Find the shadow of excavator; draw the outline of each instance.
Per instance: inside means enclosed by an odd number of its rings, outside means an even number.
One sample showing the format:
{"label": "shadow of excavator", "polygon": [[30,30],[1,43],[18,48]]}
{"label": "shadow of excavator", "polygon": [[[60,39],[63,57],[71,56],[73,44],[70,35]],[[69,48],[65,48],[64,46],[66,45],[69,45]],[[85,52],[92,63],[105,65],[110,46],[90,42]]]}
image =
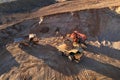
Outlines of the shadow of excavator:
{"label": "shadow of excavator", "polygon": [[97,53],[102,54],[115,59],[120,60],[120,50],[119,50],[112,48],[111,48],[107,46],[103,46],[97,47],[92,45],[88,45],[86,50],[93,53],[97,54],[99,54]]}

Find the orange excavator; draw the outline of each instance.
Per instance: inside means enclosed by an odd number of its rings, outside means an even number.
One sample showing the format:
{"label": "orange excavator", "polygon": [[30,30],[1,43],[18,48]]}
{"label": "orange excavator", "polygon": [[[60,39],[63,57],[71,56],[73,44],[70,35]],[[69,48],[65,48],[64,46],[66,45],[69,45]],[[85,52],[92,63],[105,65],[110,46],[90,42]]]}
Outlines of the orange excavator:
{"label": "orange excavator", "polygon": [[68,34],[67,33],[67,38],[73,42],[80,44],[82,44],[86,45],[87,36],[86,35],[81,33],[77,31],[72,32],[74,33]]}

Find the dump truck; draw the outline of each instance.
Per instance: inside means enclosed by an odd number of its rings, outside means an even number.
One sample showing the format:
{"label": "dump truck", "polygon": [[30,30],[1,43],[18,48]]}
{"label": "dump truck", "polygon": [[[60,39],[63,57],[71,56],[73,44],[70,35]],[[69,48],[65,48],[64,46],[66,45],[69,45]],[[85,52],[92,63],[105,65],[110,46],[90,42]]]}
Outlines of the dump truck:
{"label": "dump truck", "polygon": [[84,55],[83,51],[85,51],[81,48],[83,47],[78,46],[74,46],[74,44],[72,44],[69,40],[67,41],[63,41],[65,42],[61,44],[57,47],[58,49],[62,54],[62,56],[66,56],[70,61],[74,61],[78,63],[81,61]]}

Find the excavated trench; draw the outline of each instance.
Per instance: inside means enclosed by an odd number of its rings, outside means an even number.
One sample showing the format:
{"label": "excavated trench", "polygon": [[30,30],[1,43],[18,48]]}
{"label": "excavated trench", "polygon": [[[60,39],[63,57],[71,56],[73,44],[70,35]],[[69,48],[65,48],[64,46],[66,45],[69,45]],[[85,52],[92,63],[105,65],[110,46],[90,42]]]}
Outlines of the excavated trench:
{"label": "excavated trench", "polygon": [[[116,15],[112,13],[106,8],[105,9],[101,9],[87,10],[70,13],[59,14],[55,15],[48,16],[43,18],[43,22],[39,25],[39,18],[29,20],[0,31],[0,48],[0,80],[119,80],[120,78],[120,25],[120,18]],[[89,43],[87,47],[86,51],[84,51],[85,55],[83,60],[79,63],[78,64],[74,62],[69,61],[67,58],[63,57],[56,47],[60,44],[61,44],[64,38],[64,36],[68,33],[70,33],[75,30],[77,30],[87,35]],[[30,33],[36,33],[39,38],[40,38],[39,45],[36,45],[31,47],[25,46],[21,48],[19,45],[13,43],[13,38],[18,37],[29,34]]]}

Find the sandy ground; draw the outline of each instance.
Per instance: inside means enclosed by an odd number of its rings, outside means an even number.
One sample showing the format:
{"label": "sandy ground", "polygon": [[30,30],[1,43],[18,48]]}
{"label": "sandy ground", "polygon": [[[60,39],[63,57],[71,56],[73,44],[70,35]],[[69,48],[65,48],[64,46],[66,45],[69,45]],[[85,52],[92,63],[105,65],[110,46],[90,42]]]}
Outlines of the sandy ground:
{"label": "sandy ground", "polygon": [[[39,18],[38,18],[34,20],[29,20],[17,25],[10,28],[4,29],[6,30],[1,30],[0,35],[5,34],[1,37],[0,41],[6,43],[1,43],[0,58],[0,80],[119,80],[120,78],[120,27],[119,29],[120,23],[120,18],[116,15],[113,14],[108,11],[108,9],[102,9],[98,10],[88,10],[77,12],[73,14],[69,13],[50,16],[44,18],[43,22],[39,25],[38,22],[39,22]],[[79,63],[78,64],[74,62],[69,61],[67,58],[63,57],[56,47],[61,43],[66,33],[70,33],[74,30],[77,30],[81,32],[86,34],[88,37],[89,44],[88,45],[86,51],[84,51],[85,55],[83,60]],[[31,47],[25,46],[21,47],[17,44],[14,44],[12,41],[14,37],[18,37],[25,34],[29,34],[27,33],[36,33],[40,40],[38,45],[35,45]],[[56,30],[58,30],[58,34],[57,35]],[[8,37],[5,36],[9,36],[9,40]]]}

